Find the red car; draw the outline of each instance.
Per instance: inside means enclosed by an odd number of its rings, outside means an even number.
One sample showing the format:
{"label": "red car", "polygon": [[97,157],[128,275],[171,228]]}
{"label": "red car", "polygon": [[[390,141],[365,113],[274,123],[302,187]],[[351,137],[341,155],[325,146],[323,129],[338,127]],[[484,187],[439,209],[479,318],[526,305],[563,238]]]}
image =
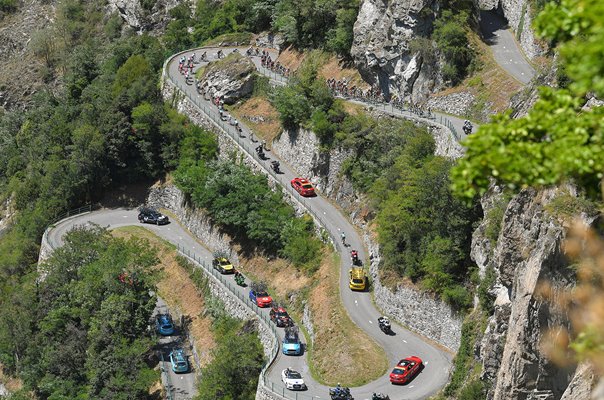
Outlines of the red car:
{"label": "red car", "polygon": [[308,179],[298,177],[291,180],[291,186],[302,196],[307,197],[311,197],[316,195],[315,190],[312,184]]}
{"label": "red car", "polygon": [[393,370],[390,374],[390,379],[391,383],[396,384],[404,384],[410,381],[423,369],[423,365],[422,361],[419,357],[415,356],[411,356],[402,360],[395,366]]}

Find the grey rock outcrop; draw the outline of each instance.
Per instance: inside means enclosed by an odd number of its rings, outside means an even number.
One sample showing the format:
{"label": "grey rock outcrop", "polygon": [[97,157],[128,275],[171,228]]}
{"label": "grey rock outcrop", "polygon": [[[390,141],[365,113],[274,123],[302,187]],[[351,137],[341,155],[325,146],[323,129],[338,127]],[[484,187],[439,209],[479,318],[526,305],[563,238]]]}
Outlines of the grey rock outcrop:
{"label": "grey rock outcrop", "polygon": [[591,366],[587,363],[582,363],[577,368],[572,379],[560,400],[572,400],[589,399],[596,381],[594,372]]}
{"label": "grey rock outcrop", "polygon": [[146,32],[155,35],[161,34],[171,19],[169,14],[169,10],[182,3],[182,1],[174,0],[158,0],[149,8],[144,8],[140,0],[108,0],[107,4],[107,8],[110,13],[117,12],[127,25],[135,31],[139,33]]}
{"label": "grey rock outcrop", "polygon": [[[540,281],[546,280],[555,287],[564,290],[574,287],[575,278],[561,250],[561,243],[565,236],[565,228],[545,211],[545,207],[558,193],[560,189],[548,189],[542,191],[524,190],[509,202],[505,211],[497,243],[493,248],[478,249],[481,245],[486,246],[489,242],[484,236],[484,232],[480,226],[474,234],[472,253],[481,269],[493,267],[497,275],[497,281],[490,291],[495,297],[495,311],[488,321],[487,328],[477,349],[477,353],[483,365],[482,379],[493,383],[487,398],[496,400],[513,399],[545,398],[559,399],[568,387],[576,367],[560,367],[549,361],[539,346],[545,330],[550,327],[568,325],[567,318],[549,303],[540,299],[536,292]],[[496,189],[482,200],[485,211],[492,207],[493,199],[500,195]]]}
{"label": "grey rock outcrop", "polygon": [[426,36],[430,28],[432,15],[431,8],[435,2],[431,0],[363,0],[354,27],[354,36],[351,51],[355,63],[364,79],[372,84],[378,84],[384,94],[394,94],[401,98],[410,95],[412,100],[416,102],[424,98],[434,88],[435,80],[434,75],[431,71],[432,66],[424,63],[419,53],[411,53],[410,42],[418,36]]}
{"label": "grey rock outcrop", "polygon": [[226,58],[210,63],[206,68],[201,79],[201,89],[206,93],[213,97],[217,96],[222,98],[226,104],[233,104],[240,99],[251,94],[253,87],[253,75],[256,69],[252,61],[248,58],[236,53],[231,53]]}

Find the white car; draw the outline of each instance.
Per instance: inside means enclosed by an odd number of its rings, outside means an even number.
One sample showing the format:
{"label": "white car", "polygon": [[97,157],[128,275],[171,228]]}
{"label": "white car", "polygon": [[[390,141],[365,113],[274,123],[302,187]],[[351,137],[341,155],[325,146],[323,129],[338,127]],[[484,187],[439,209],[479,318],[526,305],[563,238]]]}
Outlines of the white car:
{"label": "white car", "polygon": [[294,370],[288,368],[283,370],[281,376],[282,376],[282,380],[285,385],[287,389],[294,390],[304,390],[307,388],[304,382],[300,373]]}

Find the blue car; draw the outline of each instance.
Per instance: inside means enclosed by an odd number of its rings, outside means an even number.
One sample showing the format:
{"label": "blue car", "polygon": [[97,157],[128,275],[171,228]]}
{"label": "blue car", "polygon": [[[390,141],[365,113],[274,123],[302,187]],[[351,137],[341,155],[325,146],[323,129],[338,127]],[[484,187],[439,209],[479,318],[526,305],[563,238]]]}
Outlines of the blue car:
{"label": "blue car", "polygon": [[302,344],[299,338],[298,330],[299,329],[295,326],[285,328],[285,335],[282,341],[282,353],[286,355],[298,355],[302,354]]}
{"label": "blue car", "polygon": [[175,348],[169,355],[170,360],[172,369],[175,373],[185,373],[189,371],[189,364],[186,356],[184,350],[180,348]]}
{"label": "blue car", "polygon": [[164,336],[168,336],[174,334],[174,330],[175,331],[171,316],[168,314],[158,314],[156,317],[156,329],[158,333]]}

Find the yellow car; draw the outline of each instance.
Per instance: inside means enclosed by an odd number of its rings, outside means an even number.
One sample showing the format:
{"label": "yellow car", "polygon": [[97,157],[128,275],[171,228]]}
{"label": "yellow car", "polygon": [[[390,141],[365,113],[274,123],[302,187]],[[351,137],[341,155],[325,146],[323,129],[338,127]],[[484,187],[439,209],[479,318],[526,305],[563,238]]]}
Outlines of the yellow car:
{"label": "yellow car", "polygon": [[212,263],[213,267],[217,270],[222,274],[230,274],[234,273],[235,270],[233,266],[230,261],[226,258],[222,257],[219,257],[214,259]]}
{"label": "yellow car", "polygon": [[362,267],[354,267],[349,270],[350,278],[349,285],[350,289],[355,290],[363,291],[367,289],[367,277],[365,271]]}

